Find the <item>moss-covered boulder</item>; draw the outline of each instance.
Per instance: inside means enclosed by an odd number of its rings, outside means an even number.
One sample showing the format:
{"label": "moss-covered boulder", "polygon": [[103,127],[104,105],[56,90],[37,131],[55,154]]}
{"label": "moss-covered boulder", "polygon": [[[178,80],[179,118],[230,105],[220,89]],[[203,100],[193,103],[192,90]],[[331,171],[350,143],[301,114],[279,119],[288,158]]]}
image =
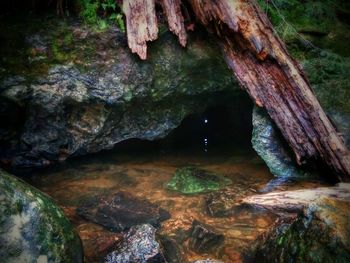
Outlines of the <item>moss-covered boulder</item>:
{"label": "moss-covered boulder", "polygon": [[283,221],[275,228],[261,237],[252,248],[249,254],[251,261],[284,263],[294,262],[317,263],[328,262],[341,263],[350,262],[350,200],[339,200],[328,198],[330,199],[322,199],[312,204],[298,217],[294,219]]}
{"label": "moss-covered boulder", "polygon": [[83,262],[83,255],[80,240],[69,222],[64,215],[61,209],[55,205],[52,199],[42,193],[38,190],[28,185],[19,179],[1,170],[0,171],[0,257],[2,262],[26,262],[30,263],[39,262]]}
{"label": "moss-covered boulder", "polygon": [[174,175],[170,182],[167,183],[166,186],[168,189],[180,192],[184,194],[195,194],[209,192],[218,190],[232,183],[232,181],[228,178],[218,174],[208,171],[194,167],[183,167],[176,170]]}

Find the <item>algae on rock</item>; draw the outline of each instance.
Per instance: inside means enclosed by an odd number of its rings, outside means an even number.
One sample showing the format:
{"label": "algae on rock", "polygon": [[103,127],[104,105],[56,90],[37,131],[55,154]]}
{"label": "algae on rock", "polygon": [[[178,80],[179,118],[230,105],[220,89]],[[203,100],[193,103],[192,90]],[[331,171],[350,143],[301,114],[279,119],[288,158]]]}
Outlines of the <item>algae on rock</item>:
{"label": "algae on rock", "polygon": [[209,192],[218,190],[232,183],[230,179],[221,175],[194,167],[184,167],[176,170],[174,175],[170,182],[168,182],[166,186],[168,189],[178,191],[184,194],[193,194]]}
{"label": "algae on rock", "polygon": [[317,263],[326,262],[343,263],[350,262],[350,229],[349,225],[350,217],[350,205],[349,201],[343,201],[329,198],[327,199],[322,199],[312,204],[297,218],[280,223],[278,226],[262,236],[258,239],[248,254],[253,263],[254,261],[274,263],[302,262]]}
{"label": "algae on rock", "polygon": [[55,204],[53,200],[33,187],[25,183],[21,180],[1,170],[0,171],[0,258],[5,262],[78,262],[83,262],[83,254],[79,237],[76,233],[68,220],[64,215],[61,209]]}

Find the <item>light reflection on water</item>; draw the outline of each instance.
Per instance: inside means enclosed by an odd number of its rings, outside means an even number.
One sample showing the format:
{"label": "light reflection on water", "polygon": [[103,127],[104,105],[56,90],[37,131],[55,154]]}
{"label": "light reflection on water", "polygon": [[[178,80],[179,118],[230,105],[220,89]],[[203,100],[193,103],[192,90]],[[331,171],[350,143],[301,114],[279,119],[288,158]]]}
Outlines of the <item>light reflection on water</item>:
{"label": "light reflection on water", "polygon": [[43,173],[37,174],[29,178],[30,183],[34,185],[55,199],[65,212],[77,229],[83,239],[84,249],[87,254],[88,262],[97,261],[100,242],[95,242],[96,236],[101,239],[115,238],[112,233],[92,223],[88,222],[76,215],[75,208],[84,199],[101,193],[112,194],[121,190],[130,192],[137,196],[148,200],[159,205],[170,212],[171,218],[163,223],[160,232],[172,236],[179,227],[185,229],[189,227],[194,219],[211,226],[225,236],[225,242],[222,249],[213,255],[199,255],[188,249],[185,241],[183,249],[189,260],[200,259],[209,257],[222,259],[226,262],[234,262],[239,261],[239,254],[260,234],[273,224],[276,217],[266,212],[261,212],[239,207],[228,217],[212,217],[207,214],[205,204],[205,197],[209,194],[192,195],[184,195],[165,189],[164,185],[171,179],[174,172],[178,167],[193,165],[224,175],[231,179],[233,183],[225,190],[236,191],[238,196],[254,194],[261,189],[271,180],[272,176],[262,162],[255,154],[244,152],[221,155],[198,155],[186,154],[170,155],[152,154],[124,155],[111,152],[103,154],[77,159]]}

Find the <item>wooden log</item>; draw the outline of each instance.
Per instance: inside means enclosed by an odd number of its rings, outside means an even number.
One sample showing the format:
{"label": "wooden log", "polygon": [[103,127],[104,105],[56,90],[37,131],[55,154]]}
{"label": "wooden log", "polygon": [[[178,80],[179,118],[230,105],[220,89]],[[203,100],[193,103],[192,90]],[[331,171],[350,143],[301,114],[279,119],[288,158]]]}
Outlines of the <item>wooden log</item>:
{"label": "wooden log", "polygon": [[345,145],[343,138],[339,135],[321,107],[310,86],[309,82],[296,61],[290,57],[285,46],[275,33],[267,17],[259,8],[253,0],[189,0],[197,18],[204,26],[208,28],[218,36],[228,65],[234,73],[241,84],[258,106],[265,108],[280,130],[292,149],[299,164],[310,158],[322,160],[336,172],[339,180],[350,181],[350,154]]}
{"label": "wooden log", "polygon": [[350,183],[342,183],[335,187],[322,187],[311,189],[307,189],[287,191],[281,191],[271,192],[266,194],[249,196],[242,200],[242,204],[249,205],[254,207],[261,208],[273,211],[288,212],[296,212],[300,211],[312,203],[322,198],[330,198],[348,202],[350,202]]}
{"label": "wooden log", "polygon": [[145,60],[147,57],[147,41],[151,41],[157,39],[158,35],[158,27],[156,14],[155,9],[155,0],[123,0],[123,11],[126,17],[127,33],[128,43],[129,47],[133,53],[137,53],[141,59]]}
{"label": "wooden log", "polygon": [[170,31],[177,35],[179,39],[180,44],[184,47],[186,46],[187,40],[187,36],[185,27],[184,22],[184,18],[181,12],[181,0],[161,0],[161,4],[164,11],[166,15],[168,24]]}

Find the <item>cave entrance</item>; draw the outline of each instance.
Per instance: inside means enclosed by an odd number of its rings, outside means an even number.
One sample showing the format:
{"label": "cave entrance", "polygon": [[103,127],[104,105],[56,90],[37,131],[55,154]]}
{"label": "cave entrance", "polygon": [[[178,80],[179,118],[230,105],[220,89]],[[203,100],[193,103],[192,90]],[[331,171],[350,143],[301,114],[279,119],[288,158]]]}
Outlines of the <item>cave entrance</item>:
{"label": "cave entrance", "polygon": [[229,103],[221,100],[209,106],[202,112],[191,114],[184,118],[179,126],[169,133],[165,138],[151,141],[136,139],[130,139],[122,142],[116,145],[115,151],[125,153],[132,153],[159,152],[165,154],[179,154],[212,155],[236,153],[252,153],[253,151],[251,144],[252,128],[252,112],[253,104],[247,95],[243,93],[237,96],[231,97]]}

